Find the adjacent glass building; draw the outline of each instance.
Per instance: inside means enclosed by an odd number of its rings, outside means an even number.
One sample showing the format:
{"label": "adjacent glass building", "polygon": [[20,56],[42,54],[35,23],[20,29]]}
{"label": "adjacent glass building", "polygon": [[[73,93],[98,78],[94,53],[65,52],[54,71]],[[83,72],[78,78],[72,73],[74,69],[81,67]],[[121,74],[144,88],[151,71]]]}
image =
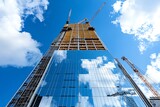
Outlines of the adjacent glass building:
{"label": "adjacent glass building", "polygon": [[123,75],[117,65],[114,59],[102,42],[96,33],[94,28],[88,23],[82,24],[66,24],[63,28],[58,37],[53,42],[50,47],[48,51],[37,65],[20,88],[13,97],[7,106],[10,107],[72,107],[141,107],[145,106],[130,84]]}

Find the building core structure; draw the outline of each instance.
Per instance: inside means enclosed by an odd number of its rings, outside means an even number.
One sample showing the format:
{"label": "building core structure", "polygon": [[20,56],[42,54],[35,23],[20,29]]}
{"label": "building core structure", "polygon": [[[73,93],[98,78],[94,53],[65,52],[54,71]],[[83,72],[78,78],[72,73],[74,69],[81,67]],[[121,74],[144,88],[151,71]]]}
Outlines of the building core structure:
{"label": "building core structure", "polygon": [[49,49],[40,61],[36,66],[31,73],[18,90],[8,104],[7,107],[126,107],[130,104],[130,107],[145,107],[144,103],[133,89],[129,82],[122,79],[124,77],[114,59],[108,50],[104,45],[98,36],[94,28],[90,25],[89,21],[85,23],[65,24],[57,38],[52,42]]}

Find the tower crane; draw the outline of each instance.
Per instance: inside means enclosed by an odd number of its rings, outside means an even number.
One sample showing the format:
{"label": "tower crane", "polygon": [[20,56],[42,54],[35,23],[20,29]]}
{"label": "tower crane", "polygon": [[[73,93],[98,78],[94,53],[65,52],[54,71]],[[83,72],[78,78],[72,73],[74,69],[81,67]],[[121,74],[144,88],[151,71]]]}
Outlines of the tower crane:
{"label": "tower crane", "polygon": [[155,96],[159,98],[160,98],[160,95],[152,86],[147,80],[139,71],[132,62],[127,59],[127,58],[123,56],[122,59],[123,60],[127,62],[127,63],[133,70],[137,75],[145,84],[153,94]]}
{"label": "tower crane", "polygon": [[[91,23],[98,14],[102,9],[105,5],[106,3],[107,2],[103,2],[101,6],[92,17],[89,21]],[[68,21],[67,19],[66,24],[69,24],[70,20],[71,12],[72,14],[72,9],[70,9],[68,16]],[[88,20],[89,19],[85,18],[84,19],[78,22],[78,24],[82,23]]]}
{"label": "tower crane", "polygon": [[98,14],[100,12],[104,6],[105,6],[106,2],[103,2],[101,6],[96,12],[93,16],[89,21],[91,23]]}
{"label": "tower crane", "polygon": [[144,103],[147,107],[152,107],[151,103],[150,102],[143,93],[137,85],[132,78],[128,73],[121,63],[119,61],[116,57],[115,59],[117,63],[118,65],[118,66],[121,70],[127,79],[128,79],[132,86],[140,97]]}

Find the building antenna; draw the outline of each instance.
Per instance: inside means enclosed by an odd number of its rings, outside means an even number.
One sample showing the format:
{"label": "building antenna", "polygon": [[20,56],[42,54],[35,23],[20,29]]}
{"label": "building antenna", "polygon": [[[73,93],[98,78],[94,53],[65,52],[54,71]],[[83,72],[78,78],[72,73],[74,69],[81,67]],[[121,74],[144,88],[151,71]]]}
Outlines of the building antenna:
{"label": "building antenna", "polygon": [[68,16],[68,21],[67,19],[66,24],[69,24],[70,20],[71,12],[72,14],[72,9],[70,9]]}

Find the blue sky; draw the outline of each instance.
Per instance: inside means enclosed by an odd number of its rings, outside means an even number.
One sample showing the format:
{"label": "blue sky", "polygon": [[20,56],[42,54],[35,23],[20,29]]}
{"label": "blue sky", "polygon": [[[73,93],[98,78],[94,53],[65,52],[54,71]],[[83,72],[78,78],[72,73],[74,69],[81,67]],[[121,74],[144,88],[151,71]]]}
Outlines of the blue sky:
{"label": "blue sky", "polygon": [[[4,106],[8,102],[15,92],[20,86],[27,76],[31,71],[35,64],[48,49],[52,41],[56,38],[66,21],[68,14],[69,10],[72,9],[71,22],[72,23],[78,22],[83,19],[86,18],[90,19],[95,13],[105,0],[63,0],[65,1],[57,0],[23,0],[25,1],[17,0],[0,0],[0,24],[1,22],[0,31],[0,88],[0,106]],[[159,45],[160,31],[158,30],[160,26],[159,22],[160,10],[160,1],[140,0],[126,0],[120,1],[112,0],[108,0],[105,6],[93,21],[91,25],[95,27],[97,33],[108,49],[113,56],[120,59],[123,56],[125,56],[135,63],[139,67],[144,70],[143,74],[149,75],[156,83],[160,83],[160,74],[160,50]],[[125,62],[120,61],[125,65]]]}

